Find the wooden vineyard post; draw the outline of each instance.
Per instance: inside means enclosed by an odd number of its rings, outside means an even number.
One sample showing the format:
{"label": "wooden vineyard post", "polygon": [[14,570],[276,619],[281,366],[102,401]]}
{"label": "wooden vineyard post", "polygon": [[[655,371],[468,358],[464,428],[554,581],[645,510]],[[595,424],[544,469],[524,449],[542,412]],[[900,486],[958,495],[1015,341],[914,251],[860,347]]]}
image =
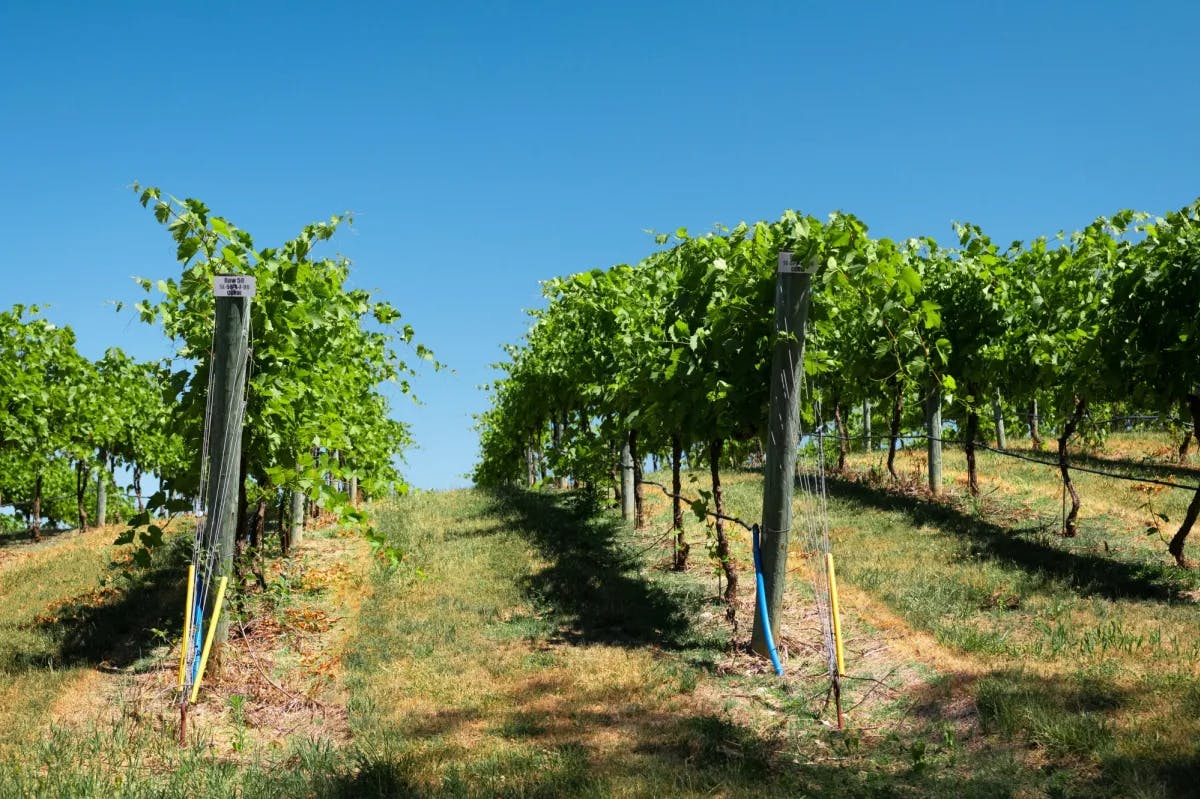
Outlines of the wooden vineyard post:
{"label": "wooden vineyard post", "polygon": [[[254,296],[255,284],[253,278],[238,276],[216,276],[214,283],[216,306],[213,356],[210,366],[213,373],[210,428],[204,457],[208,463],[207,524],[217,525],[215,542],[218,550],[213,580],[231,577],[238,504],[245,386],[247,377],[250,298]],[[214,636],[213,671],[219,673],[222,649],[228,635],[229,614],[223,613],[215,606],[210,610],[218,620]]]}
{"label": "wooden vineyard post", "polygon": [[95,523],[97,527],[102,527],[106,524],[107,512],[107,484],[109,456],[107,450],[101,448],[99,455],[97,486],[96,515]]}
{"label": "wooden vineyard post", "polygon": [[816,262],[801,263],[793,260],[792,253],[784,251],[779,254],[775,299],[775,325],[776,337],[772,359],[771,383],[761,531],[761,557],[767,619],[761,618],[760,603],[756,608],[751,641],[752,650],[764,657],[770,656],[765,631],[768,623],[778,637],[782,628],[779,619],[785,587],[797,451],[799,440],[799,401],[803,364],[805,329],[811,294],[811,281]]}
{"label": "wooden vineyard post", "polygon": [[1029,428],[1031,442],[1035,450],[1042,451],[1042,442],[1040,437],[1038,407],[1036,399],[1031,400],[1029,416]]}
{"label": "wooden vineyard post", "polygon": [[1003,411],[1000,392],[997,390],[996,395],[992,402],[992,406],[997,437],[997,448],[1001,450],[1006,450],[1006,433],[1004,423]]}
{"label": "wooden vineyard post", "polygon": [[935,495],[940,494],[942,487],[942,428],[941,405],[942,396],[940,385],[934,383],[931,387],[927,399],[926,415],[927,429],[928,481],[930,492]]}
{"label": "wooden vineyard post", "polygon": [[302,490],[298,487],[292,491],[290,520],[289,549],[299,546],[303,539],[305,518],[304,514],[305,496]]}
{"label": "wooden vineyard post", "polygon": [[864,451],[870,451],[872,447],[871,411],[872,407],[870,400],[863,400],[863,406],[864,428]]}
{"label": "wooden vineyard post", "polygon": [[629,436],[625,434],[621,451],[621,499],[622,517],[626,520],[633,521],[636,515],[635,479],[635,471]]}

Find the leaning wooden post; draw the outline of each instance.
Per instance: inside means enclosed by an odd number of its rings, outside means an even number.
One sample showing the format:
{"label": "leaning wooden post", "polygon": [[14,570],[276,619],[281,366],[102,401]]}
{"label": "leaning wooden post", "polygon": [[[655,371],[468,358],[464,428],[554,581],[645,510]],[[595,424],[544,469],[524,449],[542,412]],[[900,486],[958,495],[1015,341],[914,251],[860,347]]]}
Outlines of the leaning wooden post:
{"label": "leaning wooden post", "polygon": [[[207,461],[209,477],[206,496],[207,524],[218,525],[214,536],[218,549],[214,579],[231,578],[238,503],[245,393],[248,363],[248,341],[250,302],[255,293],[254,277],[219,275],[214,278],[215,314],[214,347],[210,364],[213,375],[210,425],[207,451],[203,454]],[[214,674],[219,673],[223,645],[228,636],[229,614],[222,611],[217,618],[214,641],[213,666]],[[215,616],[217,607],[208,610]]]}
{"label": "leaning wooden post", "polygon": [[765,631],[767,622],[777,638],[781,630],[779,621],[786,581],[795,471],[800,430],[799,421],[799,402],[803,363],[805,329],[811,294],[811,280],[817,261],[795,262],[790,251],[779,252],[775,299],[775,341],[772,361],[771,382],[760,545],[762,574],[768,619],[761,618],[760,603],[756,607],[751,643],[753,650],[764,657],[770,656]]}
{"label": "leaning wooden post", "polygon": [[940,385],[935,381],[931,384],[926,403],[927,442],[928,466],[928,483],[931,494],[938,495],[942,488],[942,429],[941,406],[942,397]]}

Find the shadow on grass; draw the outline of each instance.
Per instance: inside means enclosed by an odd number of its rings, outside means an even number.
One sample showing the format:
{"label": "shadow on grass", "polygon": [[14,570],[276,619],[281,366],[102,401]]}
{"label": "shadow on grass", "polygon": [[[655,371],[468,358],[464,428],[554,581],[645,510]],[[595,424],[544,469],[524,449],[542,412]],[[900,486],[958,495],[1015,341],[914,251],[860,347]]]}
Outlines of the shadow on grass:
{"label": "shadow on grass", "polygon": [[[598,711],[580,696],[549,716],[542,714],[534,724],[522,716],[507,720],[501,731],[507,745],[467,749],[437,742],[404,751],[360,739],[354,765],[313,775],[313,794],[326,799],[360,797],[535,797],[688,796],[784,797],[825,796],[852,799],[892,799],[896,797],[943,797],[957,799],[1009,799],[1013,794],[1013,774],[985,765],[975,771],[905,768],[911,757],[908,745],[894,738],[866,745],[856,736],[827,732],[820,746],[800,756],[785,752],[780,739],[766,737],[727,717],[704,713],[693,715],[653,713],[631,718]],[[621,741],[618,746],[595,744],[604,739]],[[580,731],[563,734],[560,724]]]}
{"label": "shadow on grass", "polygon": [[[1200,480],[1200,469],[1183,464],[1143,459],[1108,457],[1072,450],[1069,456],[1072,466],[1082,466],[1129,477],[1171,480],[1182,483],[1184,488],[1195,487]],[[1058,470],[1057,453],[1049,449],[1040,451],[1032,449],[1009,446],[1007,452],[991,452],[998,457],[1003,458],[1007,455],[1020,455],[1041,461],[1046,468]]]}
{"label": "shadow on grass", "polygon": [[883,511],[904,513],[917,525],[929,525],[970,540],[972,555],[1005,563],[1064,582],[1080,595],[1096,595],[1111,599],[1126,598],[1167,601],[1174,599],[1189,585],[1183,577],[1165,564],[1123,562],[1110,556],[1066,550],[1051,544],[1042,527],[1009,528],[964,512],[952,506],[922,497],[896,493],[861,481],[829,476],[826,481],[831,495]]}
{"label": "shadow on grass", "polygon": [[[972,751],[970,767],[908,768],[910,744],[903,736],[843,734],[813,725],[786,731],[774,723],[757,724],[722,708],[711,696],[691,696],[691,663],[713,646],[688,628],[706,601],[694,574],[668,575],[644,570],[645,549],[631,544],[632,534],[618,518],[563,494],[493,493],[460,513],[503,519],[502,529],[525,537],[545,562],[523,580],[550,624],[530,634],[539,644],[548,637],[584,647],[572,654],[582,662],[597,642],[619,647],[661,647],[659,681],[641,692],[609,674],[592,680],[586,668],[553,659],[510,682],[499,674],[484,703],[465,695],[463,702],[396,712],[387,683],[376,676],[393,669],[392,662],[419,659],[453,670],[452,648],[417,654],[414,648],[424,642],[396,617],[432,598],[415,599],[397,582],[378,583],[374,601],[363,606],[359,637],[347,661],[354,743],[337,762],[307,764],[310,795],[322,797],[559,797],[657,796],[838,797],[953,797],[959,799],[1011,797],[1016,767],[1008,757],[980,759]],[[436,557],[452,559],[463,544],[448,528]],[[718,692],[730,687],[717,677],[711,687]]]}
{"label": "shadow on grass", "polygon": [[512,527],[525,533],[549,566],[525,578],[524,590],[535,602],[552,610],[559,626],[558,639],[573,643],[602,643],[628,647],[653,646],[679,650],[699,645],[689,621],[700,599],[692,594],[672,592],[639,573],[643,565],[636,550],[626,541],[627,532],[621,520],[572,495],[516,491],[491,493],[492,507],[487,511],[512,520]]}
{"label": "shadow on grass", "polygon": [[[1147,751],[1134,757],[1115,741],[1124,714],[1146,705],[1148,689],[1133,689],[1093,675],[1047,676],[1018,668],[994,670],[983,674],[951,674],[927,685],[917,693],[912,709],[917,716],[933,720],[943,717],[947,707],[960,706],[959,721],[977,720],[984,734],[1039,752],[1050,784],[1059,796],[1116,797],[1134,796],[1194,797],[1196,782],[1200,777],[1200,756],[1187,736],[1171,736],[1144,747]],[[965,694],[974,700],[968,707],[955,700]],[[1080,768],[1080,763],[1095,763],[1095,768]]]}
{"label": "shadow on grass", "polygon": [[1070,458],[1072,463],[1100,470],[1137,477],[1147,477],[1159,479],[1175,478],[1175,482],[1180,482],[1185,487],[1194,488],[1200,481],[1200,470],[1181,464],[1173,464],[1153,461],[1124,458],[1111,458],[1082,453],[1071,453]]}
{"label": "shadow on grass", "polygon": [[0,549],[13,548],[24,546],[31,546],[43,544],[67,533],[78,532],[77,528],[69,527],[43,527],[40,533],[40,540],[34,541],[31,537],[28,529],[17,531],[8,531],[0,532]]}
{"label": "shadow on grass", "polygon": [[[798,758],[785,737],[760,733],[724,715],[646,710],[627,707],[603,690],[563,693],[551,685],[529,695],[513,696],[508,710],[498,715],[485,740],[474,734],[470,748],[443,739],[427,740],[418,747],[404,748],[385,742],[412,740],[412,728],[376,727],[358,739],[354,764],[316,775],[314,795],[328,797],[573,797],[709,795],[771,797],[832,796],[861,799],[908,796],[995,799],[1012,796],[1012,775],[984,767],[973,773],[897,768],[908,756],[907,745],[894,737],[866,745],[856,736],[827,731],[820,746]],[[522,708],[526,702],[538,703],[535,713]]]}
{"label": "shadow on grass", "polygon": [[[1200,781],[1200,754],[1194,753],[1187,757],[1173,758],[1160,754],[1150,753],[1137,756],[1113,756],[1105,758],[1102,763],[1103,777],[1096,781],[1097,792],[1102,790],[1114,781],[1146,796],[1164,796],[1182,799],[1194,799],[1197,795],[1197,785]],[[1159,789],[1157,793],[1150,792],[1155,788]]]}
{"label": "shadow on grass", "polygon": [[[183,613],[185,573],[171,558],[163,558],[171,562],[134,574],[127,583],[122,579],[115,580],[122,588],[101,588],[87,591],[40,615],[35,623],[57,643],[54,662],[68,665],[89,665],[125,669],[134,667],[160,643],[155,634],[155,630],[165,630],[169,636],[177,636]],[[45,654],[26,663],[26,668],[45,668]]]}

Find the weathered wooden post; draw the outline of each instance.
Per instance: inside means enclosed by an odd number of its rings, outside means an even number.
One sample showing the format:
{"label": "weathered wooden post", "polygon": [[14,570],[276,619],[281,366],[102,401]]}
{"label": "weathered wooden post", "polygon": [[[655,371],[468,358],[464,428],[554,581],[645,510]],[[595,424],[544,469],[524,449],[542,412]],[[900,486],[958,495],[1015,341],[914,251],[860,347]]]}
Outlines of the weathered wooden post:
{"label": "weathered wooden post", "polygon": [[757,605],[753,626],[751,644],[754,651],[766,658],[769,654],[765,631],[768,622],[777,636],[786,580],[797,450],[799,439],[799,400],[803,366],[805,328],[811,295],[811,280],[817,261],[797,262],[790,251],[779,252],[775,298],[775,340],[772,364],[766,459],[764,469],[764,484],[760,550],[767,619],[763,619]]}
{"label": "weathered wooden post", "polygon": [[997,390],[996,395],[992,402],[992,407],[997,436],[997,448],[1001,450],[1006,450],[1006,435],[1000,390]]}
{"label": "weathered wooden post", "polygon": [[100,449],[99,456],[97,487],[96,518],[95,523],[98,528],[106,525],[107,511],[107,486],[109,455],[107,449]]}
{"label": "weathered wooden post", "polygon": [[872,447],[872,433],[871,414],[872,406],[871,401],[868,399],[863,401],[864,433],[864,451],[871,451]]}
{"label": "weathered wooden post", "polygon": [[933,382],[928,393],[926,403],[927,443],[928,465],[928,483],[931,494],[938,495],[942,488],[942,428],[941,405],[942,398],[941,387],[938,383]]}
{"label": "weathered wooden post", "polygon": [[291,505],[289,541],[289,549],[298,546],[303,540],[305,517],[304,512],[305,496],[303,491],[298,487],[292,491],[291,500]]}
{"label": "weathered wooden post", "polygon": [[634,521],[636,514],[635,479],[634,462],[630,445],[630,439],[627,432],[623,441],[621,452],[621,500],[622,516],[625,520]]}
{"label": "weathered wooden post", "polygon": [[[237,518],[245,395],[248,363],[248,339],[250,315],[250,299],[255,295],[255,279],[247,276],[218,275],[214,278],[215,314],[214,349],[209,367],[212,372],[211,414],[205,457],[209,476],[206,499],[207,524],[218,526],[212,533],[218,549],[212,578],[216,583],[223,577],[231,577]],[[213,668],[219,671],[221,651],[228,635],[229,613],[220,612],[214,640]]]}

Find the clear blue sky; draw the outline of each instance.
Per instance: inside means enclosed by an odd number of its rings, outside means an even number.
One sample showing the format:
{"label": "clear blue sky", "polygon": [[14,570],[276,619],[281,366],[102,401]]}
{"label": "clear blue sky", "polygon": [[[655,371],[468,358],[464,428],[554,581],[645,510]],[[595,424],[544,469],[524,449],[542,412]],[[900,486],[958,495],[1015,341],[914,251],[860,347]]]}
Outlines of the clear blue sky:
{"label": "clear blue sky", "polygon": [[1162,212],[1200,196],[1200,82],[1196,74],[1200,4],[1164,1],[1143,8],[1117,3],[677,3],[236,3],[1,3],[0,16],[0,303],[50,303],[49,317],[74,328],[89,358],[116,344],[144,359],[171,352],[160,333],[106,303],[140,298],[131,275],[164,278],[178,273],[169,237],[126,187],[135,180],[204,201],[269,246],[281,243],[307,222],[352,209],[358,220],[331,248],[354,260],[353,282],[390,298],[454,374],[427,374],[416,382],[424,407],[395,403],[419,442],[405,469],[413,485],[431,489],[463,484],[477,453],[470,415],[484,408],[483,384],[503,342],[517,341],[539,299],[539,279],[641,258],[652,246],[644,232],[775,217],[787,207],[823,216],[835,208],[855,212],[879,235],[950,237],[950,220],[971,220],[1002,241],[1080,227],[1098,215],[1129,207]]}

